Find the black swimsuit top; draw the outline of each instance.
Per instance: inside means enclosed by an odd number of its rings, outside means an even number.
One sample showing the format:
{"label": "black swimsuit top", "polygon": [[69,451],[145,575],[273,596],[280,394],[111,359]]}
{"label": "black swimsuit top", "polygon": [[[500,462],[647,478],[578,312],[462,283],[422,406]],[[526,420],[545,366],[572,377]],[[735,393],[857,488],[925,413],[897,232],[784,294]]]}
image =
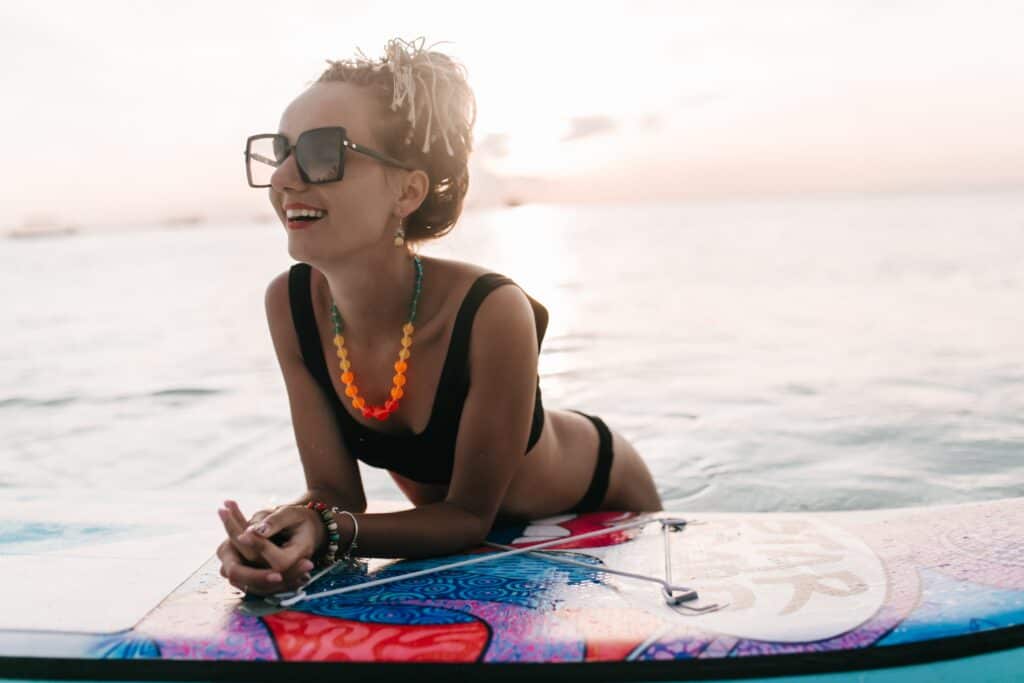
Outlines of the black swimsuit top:
{"label": "black swimsuit top", "polygon": [[[434,484],[450,483],[454,463],[456,439],[463,407],[469,389],[468,360],[470,333],[475,314],[484,297],[503,284],[516,284],[510,279],[497,273],[485,273],[476,279],[466,295],[456,316],[450,343],[427,426],[421,434],[393,435],[371,430],[351,416],[334,389],[326,363],[313,311],[310,281],[311,265],[299,262],[290,268],[289,289],[292,316],[305,365],[322,389],[334,411],[346,446],[355,457],[372,466],[387,469],[418,482]],[[544,413],[538,377],[534,411],[527,453],[539,438],[544,425]],[[547,326],[548,312],[544,306],[527,295],[534,312],[539,348]]]}

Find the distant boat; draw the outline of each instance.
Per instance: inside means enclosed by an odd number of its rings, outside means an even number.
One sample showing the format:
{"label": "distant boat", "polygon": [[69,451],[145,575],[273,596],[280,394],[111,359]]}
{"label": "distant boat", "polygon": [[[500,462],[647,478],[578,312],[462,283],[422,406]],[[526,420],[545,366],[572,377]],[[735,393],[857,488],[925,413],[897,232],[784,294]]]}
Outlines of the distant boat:
{"label": "distant boat", "polygon": [[65,224],[61,224],[49,219],[32,219],[26,221],[21,227],[12,229],[7,232],[8,237],[17,239],[47,237],[66,236],[79,232],[79,227],[75,225]]}
{"label": "distant boat", "polygon": [[206,222],[205,216],[197,214],[190,214],[188,215],[172,216],[167,218],[161,222],[162,226],[167,228],[192,227],[200,225]]}
{"label": "distant boat", "polygon": [[503,200],[503,204],[508,207],[516,207],[522,205],[527,202],[523,199],[516,197],[507,197]]}

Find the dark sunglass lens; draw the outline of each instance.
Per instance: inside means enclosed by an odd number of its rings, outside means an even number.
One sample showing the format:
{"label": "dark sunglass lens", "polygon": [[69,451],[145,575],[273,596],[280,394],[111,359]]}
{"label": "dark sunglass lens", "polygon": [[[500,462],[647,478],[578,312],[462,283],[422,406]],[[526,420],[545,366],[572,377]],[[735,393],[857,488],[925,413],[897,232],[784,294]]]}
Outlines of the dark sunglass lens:
{"label": "dark sunglass lens", "polygon": [[323,128],[309,131],[303,133],[296,144],[296,160],[308,177],[310,182],[317,183],[329,182],[341,179],[343,170],[343,150],[342,141],[344,137],[344,131],[340,128]]}

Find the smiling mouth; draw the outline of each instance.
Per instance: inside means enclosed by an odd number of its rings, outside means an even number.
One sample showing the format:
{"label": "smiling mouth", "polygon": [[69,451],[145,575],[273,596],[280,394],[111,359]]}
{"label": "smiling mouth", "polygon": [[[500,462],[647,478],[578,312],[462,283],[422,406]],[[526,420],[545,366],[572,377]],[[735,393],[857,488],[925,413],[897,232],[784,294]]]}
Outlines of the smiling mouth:
{"label": "smiling mouth", "polygon": [[289,228],[294,229],[302,229],[326,217],[326,211],[320,211],[302,210],[296,211],[290,210],[286,212],[286,221]]}

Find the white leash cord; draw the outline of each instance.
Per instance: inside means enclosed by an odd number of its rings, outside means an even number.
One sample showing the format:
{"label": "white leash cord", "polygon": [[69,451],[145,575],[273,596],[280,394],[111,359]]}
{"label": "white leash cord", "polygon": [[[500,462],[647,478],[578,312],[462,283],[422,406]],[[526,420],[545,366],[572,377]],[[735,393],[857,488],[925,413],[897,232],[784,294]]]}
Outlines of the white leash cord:
{"label": "white leash cord", "polygon": [[[615,569],[602,565],[595,565],[571,559],[562,555],[558,555],[551,551],[534,551],[530,548],[530,554],[558,562],[582,567],[592,570],[657,583],[662,587],[662,593],[669,605],[697,614],[720,610],[726,606],[715,603],[707,606],[695,607],[681,603],[697,599],[698,595],[696,591],[687,587],[671,585],[671,558],[668,537],[669,531],[681,531],[687,523],[686,520],[671,518],[661,519],[665,546],[666,579]],[[489,542],[484,543],[489,546],[506,550],[515,550],[515,547]]]}
{"label": "white leash cord", "polygon": [[417,577],[459,567],[493,560],[542,548],[649,524],[658,519],[645,519],[626,523],[577,535],[555,539],[525,548],[520,548],[510,551],[485,555],[431,568],[407,573],[397,576],[384,578],[307,595],[301,588],[294,596],[279,601],[280,606],[290,606],[302,601],[336,595]]}
{"label": "white leash cord", "polygon": [[[699,613],[720,609],[717,604],[697,609],[680,604],[684,601],[696,599],[698,594],[690,588],[671,586],[670,581],[670,560],[666,558],[667,581],[655,578],[592,565],[567,558],[536,552],[544,548],[649,524],[656,521],[661,523],[663,531],[667,534],[669,526],[674,530],[681,530],[687,521],[677,518],[649,518],[625,523],[576,535],[559,538],[522,548],[517,548],[486,542],[490,546],[502,548],[503,552],[490,554],[435,567],[310,594],[305,593],[304,587],[293,593],[286,593],[266,600],[283,607],[291,606],[303,601],[337,595],[391,583],[482,562],[495,560],[518,554],[532,553],[545,558],[583,566],[589,569],[654,581],[662,585],[662,592],[669,604]],[[307,585],[332,569],[328,567],[313,577]],[[681,591],[681,595],[671,595],[676,590]]]}
{"label": "white leash cord", "polygon": [[[649,581],[660,584],[667,591],[681,591],[692,594],[692,597],[696,597],[696,593],[689,588],[670,585],[665,579],[615,569],[602,565],[596,565],[553,554],[552,551],[536,551],[529,554],[561,563],[582,567],[592,570],[636,579]],[[515,550],[515,547],[488,542],[484,543],[489,546],[506,550]]]}

